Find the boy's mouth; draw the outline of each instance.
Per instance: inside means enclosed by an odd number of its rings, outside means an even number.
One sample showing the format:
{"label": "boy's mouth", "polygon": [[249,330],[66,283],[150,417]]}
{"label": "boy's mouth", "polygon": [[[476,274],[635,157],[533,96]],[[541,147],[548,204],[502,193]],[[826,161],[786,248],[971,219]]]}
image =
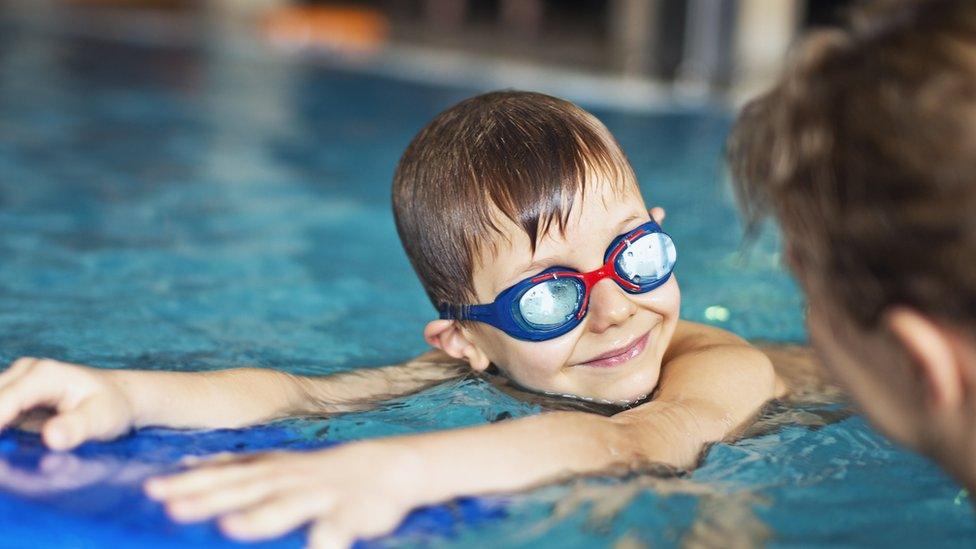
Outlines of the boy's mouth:
{"label": "boy's mouth", "polygon": [[598,367],[604,368],[617,366],[632,359],[640,354],[646,346],[649,337],[650,331],[637,338],[632,342],[624,347],[616,349],[600,355],[586,362],[577,364],[577,366]]}

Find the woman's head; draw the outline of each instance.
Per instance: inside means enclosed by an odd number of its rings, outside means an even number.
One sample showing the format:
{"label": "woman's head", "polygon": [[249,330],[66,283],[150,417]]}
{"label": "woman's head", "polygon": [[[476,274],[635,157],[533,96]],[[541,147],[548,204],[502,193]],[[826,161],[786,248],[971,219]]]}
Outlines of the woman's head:
{"label": "woman's head", "polygon": [[888,432],[913,445],[927,446],[916,408],[932,401],[922,391],[927,383],[935,394],[955,391],[938,379],[941,375],[930,363],[951,350],[945,348],[976,329],[976,4],[965,0],[876,1],[855,14],[848,29],[817,32],[803,42],[786,74],[770,92],[745,107],[729,141],[728,155],[739,197],[749,218],[754,222],[767,210],[774,211],[783,231],[788,262],[808,293],[810,333],[829,363],[874,419]]}

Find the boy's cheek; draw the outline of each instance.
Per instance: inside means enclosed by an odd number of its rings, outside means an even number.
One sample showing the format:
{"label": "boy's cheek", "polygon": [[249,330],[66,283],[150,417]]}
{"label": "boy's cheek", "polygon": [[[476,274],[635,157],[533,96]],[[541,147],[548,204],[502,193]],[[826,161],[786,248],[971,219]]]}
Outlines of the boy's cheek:
{"label": "boy's cheek", "polygon": [[499,355],[505,357],[496,362],[496,365],[515,381],[528,388],[545,391],[556,391],[564,388],[558,386],[559,378],[572,351],[572,341],[567,337],[562,337],[551,341],[535,342],[527,342],[511,339],[504,350]]}
{"label": "boy's cheek", "polygon": [[680,311],[681,299],[681,293],[676,277],[672,275],[670,279],[662,286],[646,294],[636,296],[638,301],[643,307],[652,311],[666,318],[671,317],[677,317]]}

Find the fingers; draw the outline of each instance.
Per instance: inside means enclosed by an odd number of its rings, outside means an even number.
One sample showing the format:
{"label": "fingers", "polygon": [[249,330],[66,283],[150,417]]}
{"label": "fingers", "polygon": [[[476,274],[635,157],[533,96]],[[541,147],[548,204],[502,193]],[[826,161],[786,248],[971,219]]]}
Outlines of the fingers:
{"label": "fingers", "polygon": [[358,538],[371,538],[386,534],[395,529],[406,513],[385,505],[368,506],[354,500],[338,508],[334,499],[323,493],[304,493],[296,495],[278,498],[258,505],[246,511],[228,516],[220,520],[220,527],[225,534],[238,540],[253,541],[280,536],[310,521],[315,520],[308,534],[308,546],[314,548],[348,548]]}
{"label": "fingers", "polygon": [[280,536],[311,521],[317,521],[310,534],[309,543],[312,547],[347,547],[358,537],[373,537],[387,533],[394,529],[409,509],[405,502],[390,499],[390,494],[372,489],[346,474],[335,475],[334,459],[344,459],[348,454],[328,451],[308,453],[263,453],[232,457],[221,455],[204,461],[198,469],[166,478],[153,479],[146,483],[146,491],[150,497],[164,502],[171,517],[180,522],[203,520],[217,516],[220,529],[229,537],[244,541],[253,541]]}
{"label": "fingers", "polygon": [[[85,397],[93,392],[79,378],[77,367],[53,361],[27,357],[16,360],[0,378],[0,429],[6,428],[23,413],[36,408],[47,406],[58,409],[55,416],[43,422],[42,436],[46,445],[55,450],[65,450],[73,448],[90,438],[106,439],[121,433],[127,425],[125,415],[116,410],[106,398]],[[34,417],[33,422],[38,423]]]}
{"label": "fingers", "polygon": [[308,535],[308,545],[309,549],[345,549],[351,546],[356,539],[349,534],[340,532],[325,519],[322,519],[315,522],[310,529]]}
{"label": "fingers", "polygon": [[56,412],[53,418],[29,417],[26,423],[32,426],[42,424],[41,432],[46,445],[53,450],[65,450],[73,448],[89,439],[107,439],[123,433],[131,424],[131,414],[117,390],[105,383],[101,375],[85,367],[51,360],[26,357],[17,360],[0,377],[0,429],[6,428],[23,413],[42,407],[55,408]]}
{"label": "fingers", "polygon": [[666,210],[661,207],[652,207],[649,212],[653,220],[660,225],[662,224],[666,217]]}
{"label": "fingers", "polygon": [[20,378],[37,363],[40,362],[40,359],[29,357],[23,357],[16,360],[4,371],[0,375],[0,389]]}
{"label": "fingers", "polygon": [[46,422],[42,429],[42,437],[46,445],[53,450],[66,450],[71,449],[89,439],[105,440],[122,434],[126,427],[125,422],[119,420],[120,416],[113,411],[107,402],[96,398],[88,398],[73,408],[63,407],[56,416]]}
{"label": "fingers", "polygon": [[373,538],[390,533],[399,525],[406,513],[407,509],[388,505],[373,506],[369,507],[361,505],[343,505],[330,515],[319,519],[313,525],[308,534],[308,546],[315,549],[326,548],[346,548],[351,546],[357,538]]}
{"label": "fingers", "polygon": [[336,500],[326,492],[318,491],[286,495],[268,500],[243,511],[229,515],[220,520],[220,528],[226,534],[236,539],[251,541],[280,536],[295,529],[332,509]]}
{"label": "fingers", "polygon": [[29,375],[25,371],[0,388],[0,429],[4,428],[19,416],[22,412],[38,406],[55,405],[63,394],[63,387],[59,384],[55,384],[46,379],[41,379],[36,375]]}
{"label": "fingers", "polygon": [[252,460],[244,463],[227,462],[227,456],[220,456],[197,470],[167,478],[153,479],[146,484],[146,491],[152,498],[164,500],[170,516],[180,522],[204,520],[219,515],[226,515],[220,525],[230,536],[242,539],[261,539],[280,535],[296,528],[330,509],[334,500],[320,490],[309,490],[305,475],[272,470],[275,458],[267,453],[249,456],[237,456],[238,460]]}
{"label": "fingers", "polygon": [[44,442],[51,450],[65,450],[73,448],[82,442],[85,438],[88,426],[87,421],[80,411],[75,410],[56,416],[45,423],[41,431]]}
{"label": "fingers", "polygon": [[226,451],[213,454],[200,456],[194,455],[186,456],[180,459],[180,464],[186,467],[199,467],[215,465],[237,461],[241,461],[241,455]]}
{"label": "fingers", "polygon": [[409,509],[405,507],[386,504],[370,506],[360,505],[346,505],[338,509],[329,518],[335,530],[348,532],[356,537],[371,538],[387,534],[394,530],[400,523]]}
{"label": "fingers", "polygon": [[[281,490],[282,486],[278,479],[255,479],[173,499],[167,503],[167,510],[170,516],[179,522],[186,522],[203,520],[229,512],[252,507]],[[283,533],[300,525],[304,520],[281,531]]]}
{"label": "fingers", "polygon": [[269,473],[268,468],[262,463],[222,463],[218,465],[204,466],[192,471],[171,476],[151,479],[145,485],[146,494],[157,500],[171,500],[192,495],[203,491],[215,489],[226,485],[260,477]]}

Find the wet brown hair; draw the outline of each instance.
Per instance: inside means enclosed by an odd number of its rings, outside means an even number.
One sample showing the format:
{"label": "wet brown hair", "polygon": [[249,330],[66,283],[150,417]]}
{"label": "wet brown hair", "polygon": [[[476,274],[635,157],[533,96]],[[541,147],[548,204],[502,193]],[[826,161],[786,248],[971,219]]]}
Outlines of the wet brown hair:
{"label": "wet brown hair", "polygon": [[637,183],[629,163],[608,129],[593,116],[572,103],[540,93],[516,91],[498,91],[469,98],[441,113],[415,136],[398,163],[393,181],[393,209],[400,239],[415,270],[434,306],[474,304],[473,271],[479,254],[505,236],[497,221],[504,215],[529,236],[533,253],[539,238],[554,228],[564,232],[575,198],[584,194],[585,187],[599,174],[618,188]]}
{"label": "wet brown hair", "polygon": [[788,259],[801,280],[810,276],[829,281],[837,303],[863,326],[875,326],[885,308],[897,304],[908,305],[928,315],[972,327],[976,324],[976,3],[968,0],[889,1],[871,3],[853,13],[848,28],[816,32],[801,44],[786,74],[773,89],[744,108],[729,140],[727,154],[740,203],[753,228],[767,210],[775,213],[786,237]]}

